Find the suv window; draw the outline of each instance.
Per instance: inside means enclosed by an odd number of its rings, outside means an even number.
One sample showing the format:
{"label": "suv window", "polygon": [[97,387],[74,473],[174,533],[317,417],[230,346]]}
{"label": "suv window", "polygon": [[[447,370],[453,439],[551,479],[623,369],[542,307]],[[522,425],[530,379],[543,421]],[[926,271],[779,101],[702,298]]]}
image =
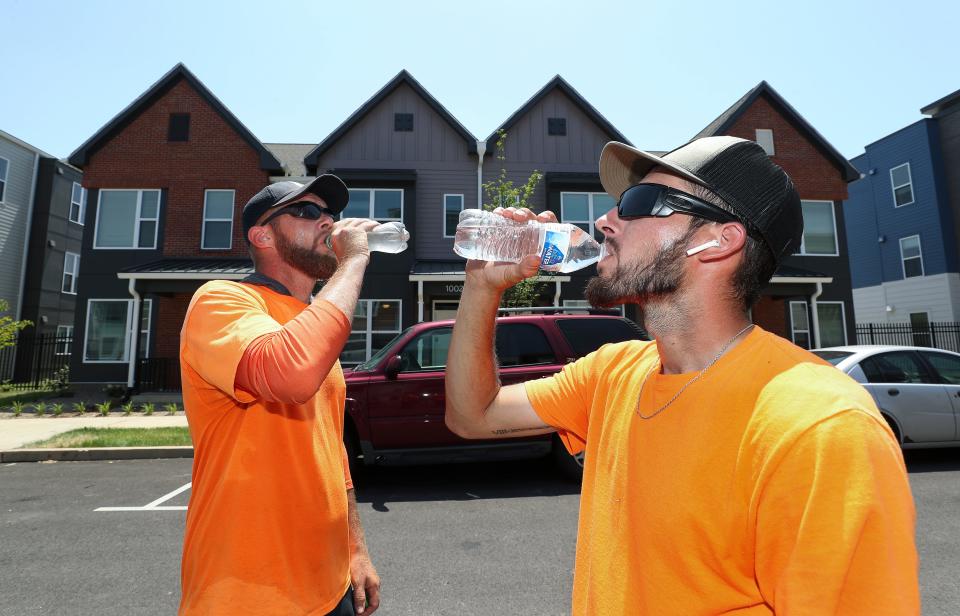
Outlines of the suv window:
{"label": "suv window", "polygon": [[869,383],[930,383],[931,381],[915,353],[911,351],[901,351],[878,354],[865,359],[859,362]]}
{"label": "suv window", "polygon": [[557,324],[562,333],[567,340],[576,356],[581,357],[596,350],[605,344],[629,340],[646,339],[642,330],[631,322],[618,319],[558,319]]}
{"label": "suv window", "polygon": [[506,367],[555,363],[557,360],[554,352],[542,330],[536,325],[521,323],[498,324],[496,331],[496,351],[500,367]]}
{"label": "suv window", "polygon": [[422,333],[408,343],[400,353],[401,361],[401,372],[407,372],[429,370],[444,370],[452,332],[452,328],[446,327],[429,330]]}
{"label": "suv window", "polygon": [[931,364],[945,383],[956,385],[960,385],[960,358],[944,353],[921,351],[921,355]]}

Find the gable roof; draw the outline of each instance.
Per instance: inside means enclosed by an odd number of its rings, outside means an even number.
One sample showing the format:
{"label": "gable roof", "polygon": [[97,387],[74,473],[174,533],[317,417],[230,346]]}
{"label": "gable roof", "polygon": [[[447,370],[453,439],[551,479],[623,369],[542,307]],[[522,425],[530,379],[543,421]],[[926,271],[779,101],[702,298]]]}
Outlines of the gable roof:
{"label": "gable roof", "polygon": [[468,130],[406,70],[404,69],[378,91],[304,157],[304,163],[309,171],[315,171],[320,156],[345,134],[357,124],[381,102],[402,84],[406,84],[410,87],[429,104],[434,111],[439,115],[467,142],[468,152],[477,153],[476,137]]}
{"label": "gable roof", "polygon": [[75,166],[81,167],[87,164],[91,155],[119,133],[146,109],[153,104],[182,79],[187,81],[216,112],[255,150],[259,153],[261,169],[282,173],[282,166],[280,162],[200,80],[182,63],[178,63],[155,83],[113,118],[69,156],[68,161]]}
{"label": "gable roof", "polygon": [[691,139],[725,134],[732,126],[757,99],[763,96],[799,129],[807,134],[815,145],[841,170],[845,181],[850,182],[860,178],[860,172],[842,155],[780,95],[766,82],[766,81],[762,81],[749,91],[729,108]]}
{"label": "gable roof", "polygon": [[494,143],[500,130],[507,131],[539,102],[555,89],[559,89],[569,97],[591,120],[602,128],[616,140],[631,145],[632,143],[564,79],[558,74],[539,90],[503,123],[495,129],[487,138],[487,142]]}

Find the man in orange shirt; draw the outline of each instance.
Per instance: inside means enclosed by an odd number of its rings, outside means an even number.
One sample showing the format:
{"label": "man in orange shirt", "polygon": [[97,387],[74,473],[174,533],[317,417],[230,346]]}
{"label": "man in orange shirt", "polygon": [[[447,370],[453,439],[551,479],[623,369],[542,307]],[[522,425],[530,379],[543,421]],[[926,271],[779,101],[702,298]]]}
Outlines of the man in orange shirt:
{"label": "man in orange shirt", "polygon": [[[520,436],[557,431],[571,452],[586,452],[573,592],[573,614],[703,615],[714,614],[919,614],[918,565],[914,539],[915,515],[902,455],[895,440],[866,390],[824,361],[751,323],[749,310],[783,258],[799,248],[803,226],[800,199],[789,178],[756,143],[731,137],[702,138],[660,157],[617,143],[608,143],[601,154],[600,177],[606,192],[619,200],[616,206],[596,221],[608,250],[586,292],[593,305],[638,304],[643,323],[655,341],[608,344],[549,378],[503,387],[497,381],[493,348],[494,318],[503,290],[537,271],[538,259],[532,256],[518,264],[470,262],[448,357],[446,423],[458,434],[472,439],[508,432]],[[531,211],[508,208],[501,213],[517,220],[533,219]]]}
{"label": "man in orange shirt", "polygon": [[[180,352],[184,403],[195,449],[192,490],[187,516],[182,567],[182,597],[179,614],[268,615],[370,615],[380,606],[380,581],[366,549],[343,443],[345,385],[338,358],[350,332],[351,320],[370,256],[365,233],[378,223],[364,219],[333,220],[349,201],[348,189],[338,177],[324,174],[307,185],[286,181],[266,186],[243,207],[243,227],[256,272],[241,282],[215,281],[204,284],[193,296],[182,327]],[[310,296],[318,280],[327,282],[315,298]]]}

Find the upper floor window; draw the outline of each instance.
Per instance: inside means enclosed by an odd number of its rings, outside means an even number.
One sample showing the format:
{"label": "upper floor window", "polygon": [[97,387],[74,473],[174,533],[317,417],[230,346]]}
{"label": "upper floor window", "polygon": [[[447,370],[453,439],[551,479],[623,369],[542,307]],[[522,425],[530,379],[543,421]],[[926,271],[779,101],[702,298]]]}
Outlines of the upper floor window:
{"label": "upper floor window", "polygon": [[756,135],[756,141],[764,150],[769,156],[775,155],[775,151],[773,135],[773,129],[756,129],[755,133]]}
{"label": "upper floor window", "polygon": [[459,220],[459,216],[463,209],[464,205],[464,195],[460,194],[446,194],[443,196],[444,202],[444,237],[450,238],[455,236],[456,227]]}
{"label": "upper floor window", "polygon": [[397,132],[413,132],[413,123],[414,117],[412,113],[394,113],[394,130]]}
{"label": "upper floor window", "polygon": [[169,117],[168,134],[168,141],[175,142],[185,142],[189,140],[190,120],[190,113],[171,113]]}
{"label": "upper floor window", "polygon": [[80,257],[77,253],[66,252],[65,256],[62,283],[62,292],[69,294],[76,294],[78,271],[79,273],[79,263]]}
{"label": "upper floor window", "polygon": [[595,230],[594,221],[616,205],[615,200],[605,193],[571,192],[561,192],[561,222],[574,224],[591,234],[599,241],[603,239],[601,234]]}
{"label": "upper floor window", "polygon": [[914,198],[911,173],[909,163],[905,163],[890,170],[891,181],[895,205],[896,208],[914,203]]}
{"label": "upper floor window", "polygon": [[82,187],[80,183],[73,182],[72,187],[71,200],[69,214],[69,220],[82,225],[84,216],[87,195],[86,190]]}
{"label": "upper floor window", "polygon": [[903,272],[904,278],[915,277],[924,275],[924,271],[921,246],[919,235],[914,235],[899,239]]}
{"label": "upper floor window", "polygon": [[567,133],[566,118],[548,118],[548,135],[555,136],[565,136]]}
{"label": "upper floor window", "polygon": [[94,249],[156,249],[159,213],[160,190],[100,189],[99,195],[94,238]]}
{"label": "upper floor window", "polygon": [[204,197],[203,223],[201,245],[201,249],[226,250],[232,247],[234,200],[235,190],[206,190]]}
{"label": "upper floor window", "polygon": [[4,203],[5,191],[7,181],[9,165],[9,160],[0,157],[0,203]]}
{"label": "upper floor window", "polygon": [[801,203],[804,228],[800,250],[797,254],[804,255],[835,256],[839,254],[838,249],[833,201],[811,201],[803,200]]}
{"label": "upper floor window", "polygon": [[400,189],[349,189],[349,201],[346,207],[341,213],[341,218],[369,218],[382,222],[403,220],[403,209],[404,191]]}

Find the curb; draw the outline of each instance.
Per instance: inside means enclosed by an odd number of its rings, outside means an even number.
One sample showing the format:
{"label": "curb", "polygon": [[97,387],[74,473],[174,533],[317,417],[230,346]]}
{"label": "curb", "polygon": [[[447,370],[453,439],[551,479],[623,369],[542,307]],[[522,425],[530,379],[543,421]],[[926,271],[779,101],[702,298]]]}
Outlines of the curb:
{"label": "curb", "polygon": [[151,459],[192,458],[194,454],[193,446],[162,446],[160,447],[115,447],[93,448],[47,448],[6,450],[0,451],[0,463],[55,461],[85,461]]}

